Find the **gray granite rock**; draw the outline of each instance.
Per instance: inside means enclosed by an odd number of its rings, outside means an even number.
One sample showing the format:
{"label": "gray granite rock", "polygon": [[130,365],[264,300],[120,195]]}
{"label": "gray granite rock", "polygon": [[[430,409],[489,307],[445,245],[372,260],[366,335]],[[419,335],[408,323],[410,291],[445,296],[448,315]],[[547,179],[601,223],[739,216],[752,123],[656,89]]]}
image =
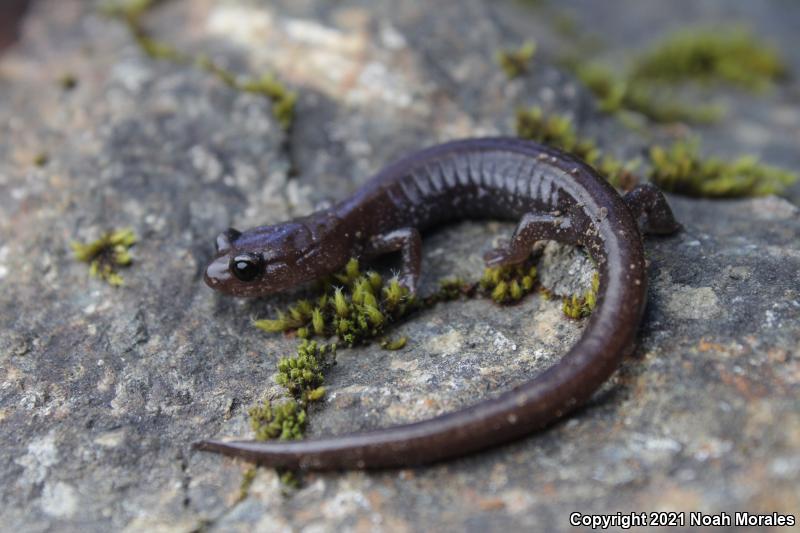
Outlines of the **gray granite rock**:
{"label": "gray granite rock", "polygon": [[[202,284],[201,272],[220,228],[270,223],[310,211],[317,202],[349,193],[389,160],[428,143],[463,136],[512,132],[515,107],[534,104],[571,115],[603,145],[621,154],[634,154],[666,131],[632,132],[596,112],[584,89],[552,64],[559,43],[550,13],[511,3],[455,0],[424,2],[283,0],[270,3],[200,0],[167,2],[144,19],[158,38],[209,56],[242,74],[274,71],[300,94],[296,121],[289,135],[275,122],[268,101],[228,88],[206,72],[145,57],[122,25],[99,16],[94,6],[79,0],[43,0],[33,6],[20,41],[0,57],[0,431],[3,529],[26,531],[262,531],[567,529],[569,513],[668,510],[798,512],[800,475],[800,210],[781,198],[715,202],[669,198],[686,231],[669,238],[647,239],[651,298],[637,350],[585,409],[545,432],[492,451],[431,467],[374,473],[311,474],[288,496],[273,471],[260,468],[246,498],[238,499],[244,464],[189,448],[201,437],[249,435],[246,407],[280,392],[273,381],[276,360],[294,349],[293,339],[266,335],[249,325],[251,316],[267,317],[291,297],[238,301],[217,296]],[[310,436],[350,432],[431,417],[502,392],[552,364],[579,337],[583,324],[563,318],[559,302],[532,295],[517,306],[499,308],[483,300],[452,302],[426,310],[391,332],[411,338],[407,348],[391,353],[374,346],[342,350],[327,377],[328,395],[311,413]],[[785,48],[792,66],[799,67],[794,38],[800,8],[779,2],[682,2],[684,10],[653,2],[614,2],[636,16],[617,17],[586,2],[567,2],[576,17],[606,38],[612,51],[646,41],[654,27],[669,29],[687,22],[746,19]],[[738,95],[726,124],[701,131],[708,143],[732,154],[755,149],[773,162],[797,169],[796,83],[758,99]],[[425,290],[445,274],[479,275],[482,253],[512,230],[508,224],[468,222],[440,230],[425,240]],[[132,226],[141,238],[120,290],[88,277],[86,265],[72,261],[69,242],[94,238],[107,228]],[[545,284],[563,293],[585,285],[592,271],[581,253],[548,246],[541,270]],[[531,74],[509,83],[493,62],[494,51],[533,36],[541,43]],[[69,72],[78,84],[67,92],[57,81]],[[44,152],[47,165],[33,164]]]}

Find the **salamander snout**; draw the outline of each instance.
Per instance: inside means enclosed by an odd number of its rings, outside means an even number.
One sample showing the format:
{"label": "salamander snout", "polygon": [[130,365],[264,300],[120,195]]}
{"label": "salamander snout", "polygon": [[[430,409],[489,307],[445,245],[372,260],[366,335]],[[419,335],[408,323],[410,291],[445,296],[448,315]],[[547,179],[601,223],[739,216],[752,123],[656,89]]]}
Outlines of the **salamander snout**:
{"label": "salamander snout", "polygon": [[215,289],[221,286],[230,280],[229,261],[227,256],[216,257],[207,267],[204,276],[205,283],[210,287]]}

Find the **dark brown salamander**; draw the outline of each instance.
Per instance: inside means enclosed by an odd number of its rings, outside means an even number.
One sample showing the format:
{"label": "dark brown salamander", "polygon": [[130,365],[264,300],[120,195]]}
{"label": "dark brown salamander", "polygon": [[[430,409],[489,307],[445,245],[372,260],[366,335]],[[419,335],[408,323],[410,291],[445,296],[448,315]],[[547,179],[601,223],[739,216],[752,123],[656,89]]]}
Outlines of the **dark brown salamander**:
{"label": "dark brown salamander", "polygon": [[349,198],[331,208],[288,222],[241,232],[231,229],[217,237],[218,255],[207,268],[205,280],[214,289],[237,296],[259,296],[276,292],[339,270],[351,256],[366,258],[393,251],[402,251],[401,281],[414,291],[420,272],[421,245],[420,231],[459,218],[520,219],[508,247],[487,253],[487,265],[516,264],[527,258],[535,241],[552,240],[584,247],[595,261],[600,277],[600,295],[582,337],[556,365],[517,388],[457,412],[446,414],[429,420],[357,434],[296,442],[202,441],[195,447],[278,467],[313,469],[385,468],[422,464],[462,455],[522,437],[546,425],[582,404],[613,372],[624,355],[632,348],[645,303],[647,280],[640,227],[647,233],[670,234],[679,228],[664,197],[655,187],[642,184],[622,198],[595,170],[575,157],[549,147],[513,138],[487,138],[451,142],[417,152],[388,166]]}

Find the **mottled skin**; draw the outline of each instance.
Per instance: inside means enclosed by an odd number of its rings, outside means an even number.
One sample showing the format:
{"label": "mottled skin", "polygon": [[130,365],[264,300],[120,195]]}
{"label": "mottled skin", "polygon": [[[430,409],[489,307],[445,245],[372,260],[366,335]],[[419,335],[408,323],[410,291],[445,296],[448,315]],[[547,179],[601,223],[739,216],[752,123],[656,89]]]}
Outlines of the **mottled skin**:
{"label": "mottled skin", "polygon": [[613,373],[622,358],[632,347],[645,304],[647,279],[640,228],[649,233],[670,234],[679,228],[665,199],[656,188],[642,184],[622,198],[595,170],[569,154],[534,143],[511,138],[488,138],[450,142],[412,154],[386,167],[351,197],[329,209],[289,222],[239,233],[232,229],[218,238],[218,255],[206,271],[206,281],[212,288],[238,296],[257,296],[273,293],[339,270],[351,256],[367,258],[392,251],[403,252],[402,282],[415,291],[420,271],[420,230],[463,218],[520,219],[509,246],[486,254],[487,265],[510,265],[526,260],[535,241],[552,240],[584,247],[595,261],[601,279],[596,308],[578,342],[555,366],[512,390],[462,410],[420,422],[351,435],[295,442],[207,441],[197,443],[197,448],[245,458],[269,466],[310,469],[387,468],[427,463],[469,453],[515,439],[543,427],[582,404]]}

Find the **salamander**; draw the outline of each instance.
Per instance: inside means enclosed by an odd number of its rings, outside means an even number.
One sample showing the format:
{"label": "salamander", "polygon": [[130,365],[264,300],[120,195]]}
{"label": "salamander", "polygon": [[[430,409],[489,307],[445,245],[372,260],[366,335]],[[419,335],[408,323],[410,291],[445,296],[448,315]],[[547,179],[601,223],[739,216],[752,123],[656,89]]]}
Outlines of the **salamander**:
{"label": "salamander", "polygon": [[570,154],[529,141],[503,137],[459,140],[418,151],[385,167],[350,197],[333,206],[290,221],[240,232],[232,228],[217,236],[217,253],[204,274],[209,287],[233,296],[266,296],[340,270],[352,256],[367,260],[393,251],[401,254],[400,282],[415,292],[420,274],[422,230],[460,219],[510,219],[519,221],[508,244],[488,252],[484,260],[491,266],[520,264],[529,257],[535,241],[552,240],[583,247],[596,264],[600,282],[597,304],[580,339],[557,364],[514,389],[461,410],[427,420],[366,432],[312,440],[267,442],[206,440],[195,444],[198,449],[236,456],[269,466],[312,470],[386,468],[418,465],[464,455],[516,439],[548,425],[583,404],[615,370],[625,354],[632,349],[645,304],[648,282],[641,234],[670,234],[680,229],[665,198],[656,187],[642,183],[622,197],[595,169]]}

